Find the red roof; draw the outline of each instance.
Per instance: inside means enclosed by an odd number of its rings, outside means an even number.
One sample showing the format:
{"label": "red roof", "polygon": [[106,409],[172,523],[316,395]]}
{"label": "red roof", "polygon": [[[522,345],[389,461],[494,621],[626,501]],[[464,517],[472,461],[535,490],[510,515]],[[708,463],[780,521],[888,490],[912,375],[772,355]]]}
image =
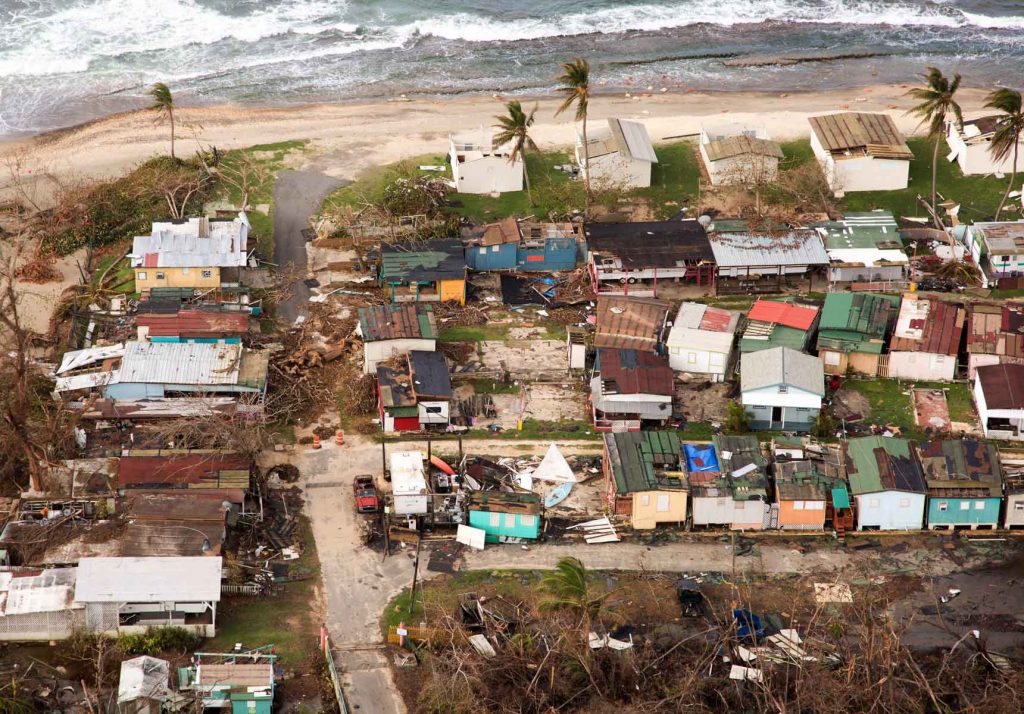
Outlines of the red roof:
{"label": "red roof", "polygon": [[162,314],[158,313],[140,314],[137,318],[137,326],[147,328],[150,337],[218,337],[242,335],[249,330],[249,314],[241,312],[220,312],[197,310],[182,310],[175,314]]}
{"label": "red roof", "polygon": [[654,353],[631,350],[600,349],[600,379],[607,385],[605,393],[634,394],[672,395],[674,375],[667,358]]}
{"label": "red roof", "polygon": [[[191,484],[208,483],[214,488],[221,480],[221,471],[230,471],[249,470],[251,461],[239,456],[212,454],[190,454],[181,456],[132,456],[122,457],[119,462],[118,481],[120,487],[147,486],[167,488],[186,487]],[[230,486],[234,487],[235,478]]]}
{"label": "red roof", "polygon": [[[890,352],[919,352],[928,354],[957,355],[966,318],[966,311],[958,305],[931,299],[926,319],[910,321],[910,328],[923,330],[920,340],[894,335],[890,345]],[[904,299],[904,307],[910,301]]]}
{"label": "red roof", "polygon": [[158,267],[159,253],[148,253],[144,254],[143,261],[143,266],[149,268],[153,268]]}
{"label": "red roof", "polygon": [[711,307],[707,307],[704,312],[698,329],[705,331],[718,332],[727,332],[730,325],[733,319],[733,313],[727,310]]}
{"label": "red roof", "polygon": [[749,320],[776,324],[802,330],[809,330],[813,324],[818,312],[817,308],[812,307],[764,300],[758,300],[747,314]]}

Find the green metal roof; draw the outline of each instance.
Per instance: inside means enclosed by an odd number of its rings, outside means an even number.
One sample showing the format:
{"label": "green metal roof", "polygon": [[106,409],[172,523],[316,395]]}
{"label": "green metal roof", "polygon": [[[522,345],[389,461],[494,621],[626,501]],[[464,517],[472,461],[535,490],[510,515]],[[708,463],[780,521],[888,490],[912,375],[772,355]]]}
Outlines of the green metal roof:
{"label": "green metal roof", "polygon": [[[923,470],[917,457],[912,453],[911,442],[905,439],[890,437],[870,436],[852,439],[846,444],[847,462],[847,473],[851,493],[855,495],[893,490],[923,493],[927,490]],[[885,456],[883,465],[879,465],[879,458],[876,454],[876,449],[883,449]]]}
{"label": "green metal roof", "polygon": [[857,293],[831,293],[826,298],[819,325],[818,349],[828,349],[849,353],[881,354],[885,336],[897,317],[901,298],[896,296]]}
{"label": "green metal roof", "polygon": [[670,471],[682,471],[679,437],[672,431],[645,431],[606,434],[605,439],[616,484],[617,493],[622,494],[660,489],[683,489],[685,484],[680,477],[665,477],[664,473],[658,474],[668,465]]}
{"label": "green metal roof", "polygon": [[807,331],[781,325],[775,325],[768,340],[745,338],[740,339],[740,353],[746,353],[779,347],[788,347],[801,352],[805,349],[808,337]]}
{"label": "green metal roof", "polygon": [[893,244],[902,249],[898,226],[892,213],[881,211],[872,211],[868,212],[848,212],[841,221],[829,221],[811,224],[825,231],[825,247],[830,250],[851,249],[872,249]]}
{"label": "green metal roof", "polygon": [[417,244],[409,244],[425,246],[420,250],[410,250],[401,245],[381,244],[381,264],[380,277],[385,282],[419,282],[423,283],[449,279],[464,279],[466,267],[464,257],[464,247],[460,241],[440,240]]}
{"label": "green metal roof", "polygon": [[831,490],[832,502],[834,508],[842,508],[847,509],[851,507],[848,490],[844,487],[836,487]]}

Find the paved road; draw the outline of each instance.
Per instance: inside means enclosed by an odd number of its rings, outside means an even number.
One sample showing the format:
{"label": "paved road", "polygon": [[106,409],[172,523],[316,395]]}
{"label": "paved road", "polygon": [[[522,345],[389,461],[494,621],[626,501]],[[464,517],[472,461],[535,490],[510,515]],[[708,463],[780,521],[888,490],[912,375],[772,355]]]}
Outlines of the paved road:
{"label": "paved road", "polygon": [[[308,226],[308,218],[315,213],[328,193],[347,182],[312,171],[284,171],[278,174],[273,191],[274,213],[274,261],[281,270],[293,265],[299,268],[304,279],[307,263],[305,241],[301,231]],[[290,324],[304,311],[310,292],[309,288],[300,280],[294,286],[292,296],[278,307],[279,315]]]}
{"label": "paved road", "polygon": [[[351,495],[351,481],[356,474],[381,475],[381,445],[352,435],[347,446],[337,447],[327,442],[319,452],[303,447],[288,459],[300,469],[322,568],[328,610],[327,624],[345,670],[349,702],[365,714],[400,714],[406,710],[393,684],[383,648],[373,648],[382,642],[378,619],[386,603],[410,584],[413,570],[412,553],[402,551],[386,559],[360,544]],[[673,572],[732,571],[733,558],[729,543],[708,540],[651,546],[635,543],[592,545],[535,545],[524,551],[518,547],[495,547],[466,553],[464,569],[551,568],[562,555],[578,555],[590,568]],[[735,558],[736,571],[752,573],[806,573],[823,582],[841,573],[845,579],[910,570],[922,575],[944,576],[969,568],[975,563],[954,559],[949,552],[935,549],[897,551],[884,548],[857,551],[821,546],[802,553],[787,542],[773,543],[764,538],[751,555]],[[464,441],[475,453],[543,454],[548,442],[512,442],[497,440]],[[564,449],[569,454],[579,449],[590,452],[599,446],[593,442],[578,442]],[[425,448],[421,442],[407,442],[387,448]]]}

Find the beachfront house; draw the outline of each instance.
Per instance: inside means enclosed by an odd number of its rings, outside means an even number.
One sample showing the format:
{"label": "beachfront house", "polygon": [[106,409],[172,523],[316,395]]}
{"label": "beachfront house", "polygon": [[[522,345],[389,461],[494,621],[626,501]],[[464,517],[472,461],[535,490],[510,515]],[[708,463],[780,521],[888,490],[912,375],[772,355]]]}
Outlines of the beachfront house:
{"label": "beachfront house", "polygon": [[982,272],[982,287],[998,287],[1006,289],[1014,289],[1024,282],[1018,279],[1024,277],[1024,220],[994,222],[977,222],[963,228],[963,242]]}
{"label": "beachfront house", "polygon": [[973,388],[974,401],[985,438],[1014,441],[1024,441],[1024,365],[1007,363],[977,367],[975,374]]}
{"label": "beachfront house", "polygon": [[471,491],[468,496],[467,502],[468,524],[485,532],[485,543],[518,542],[529,540],[536,540],[540,537],[542,504],[540,497],[533,493],[486,491]]}
{"label": "beachfront house", "polygon": [[973,439],[930,440],[919,446],[919,456],[928,488],[927,527],[931,530],[964,528],[975,529],[995,529],[999,527],[1003,493],[1002,475],[998,451],[995,446]]}
{"label": "beachfront house", "polygon": [[812,229],[792,229],[783,231],[762,232],[752,231],[734,232],[717,230],[710,233],[708,237],[716,265],[716,289],[718,293],[739,292],[746,294],[760,292],[780,293],[796,279],[809,278],[829,264],[829,260],[818,232]]}
{"label": "beachfront house", "polygon": [[740,313],[691,302],[683,302],[670,329],[666,344],[670,367],[674,370],[715,382],[724,381],[731,361]]}
{"label": "beachfront house", "polygon": [[894,286],[902,287],[909,271],[909,259],[904,250],[895,218],[891,212],[890,211],[848,212],[841,220],[820,222],[812,224],[822,235],[829,261],[827,275],[830,284],[865,283],[878,289]]}
{"label": "beachfront house", "polygon": [[365,374],[375,374],[378,363],[415,350],[429,352],[435,351],[437,332],[435,315],[431,304],[409,304],[372,306],[359,308],[357,332],[363,339],[363,370]]}
{"label": "beachfront house", "polygon": [[821,360],[786,347],[779,347],[741,355],[741,402],[749,417],[751,430],[808,431],[813,428],[821,408],[824,395],[824,375]]}
{"label": "beachfront house", "polygon": [[663,523],[683,524],[687,516],[688,489],[681,462],[680,442],[676,434],[669,431],[645,431],[641,432],[607,433],[603,438],[603,468],[606,486],[606,502],[611,513],[628,517],[632,528],[639,530],[652,529]]}
{"label": "beachfront house", "polygon": [[956,376],[957,357],[966,319],[966,312],[962,307],[931,298],[925,298],[915,293],[907,293],[903,298],[891,339],[887,374],[879,375],[894,378],[927,381],[952,381]]}
{"label": "beachfront house", "polygon": [[434,240],[414,245],[403,245],[381,244],[380,282],[389,291],[391,303],[414,302],[441,302],[454,301],[464,306],[466,299],[466,266],[463,242],[456,240]]}
{"label": "beachfront house", "polygon": [[579,168],[581,176],[589,178],[592,185],[626,189],[647,187],[651,185],[652,167],[658,160],[646,128],[642,123],[610,117],[607,121],[607,128],[588,128],[587,149],[585,153],[582,131],[577,129],[575,152],[576,163]]}
{"label": "beachfront house", "polygon": [[595,292],[601,295],[610,294],[656,297],[660,284],[684,282],[713,288],[715,273],[714,256],[704,227],[697,220],[685,219],[681,214],[669,220],[621,223],[586,223],[584,229],[588,250],[588,268]]}
{"label": "beachfront house", "polygon": [[153,222],[150,236],[135,236],[131,251],[128,255],[134,274],[136,291],[145,296],[155,288],[182,288],[198,290],[215,290],[223,288],[236,288],[240,286],[240,269],[246,267],[249,258],[247,241],[250,225],[245,213],[239,213],[235,219],[223,219],[200,217]]}
{"label": "beachfront house", "polygon": [[878,376],[886,339],[894,326],[901,301],[901,297],[878,294],[877,293],[828,293],[824,303],[818,328],[817,350],[826,374],[844,375],[849,372],[870,377]]}
{"label": "beachfront house", "polygon": [[713,186],[736,185],[762,185],[775,181],[778,174],[778,164],[784,155],[778,143],[770,140],[765,128],[754,128],[735,124],[701,127],[699,146],[700,155]]}
{"label": "beachfront house", "polygon": [[471,231],[467,237],[465,254],[467,267],[475,271],[553,272],[574,269],[585,254],[586,248],[579,225],[568,222],[518,222],[513,216]]}
{"label": "beachfront house", "polygon": [[904,438],[869,436],[850,439],[845,445],[844,460],[851,493],[856,499],[857,530],[919,530],[924,522],[927,488],[922,467],[914,444]]}
{"label": "beachfront house", "polygon": [[479,194],[489,194],[522,191],[524,184],[524,163],[521,154],[512,162],[513,143],[497,145],[494,131],[482,128],[478,131],[449,135],[448,158],[451,166],[455,190],[460,193]]}
{"label": "beachfront house", "polygon": [[978,367],[997,364],[1024,364],[1024,303],[1016,302],[1004,302],[1000,303],[970,303],[966,304],[967,316],[967,328],[966,349],[968,356],[968,379],[974,379]]}
{"label": "beachfront house", "polygon": [[605,349],[598,349],[597,363],[591,383],[592,416],[596,431],[639,431],[645,423],[649,426],[663,425],[671,416],[674,387],[674,375],[667,357],[651,352],[626,349]]}
{"label": "beachfront house", "polygon": [[[954,118],[947,122],[946,142],[950,151],[946,157],[948,161],[958,163],[963,175],[982,175],[1000,173],[1010,173],[1014,170],[1012,150],[1004,159],[998,161],[994,159],[990,150],[993,137],[999,125],[1000,118],[997,114],[966,120],[961,123]],[[1021,157],[1018,162],[1017,170],[1024,168],[1024,138],[1018,147]]]}
{"label": "beachfront house", "polygon": [[413,350],[387,363],[377,365],[376,377],[378,400],[378,411],[382,429],[386,433],[446,428],[450,421],[450,403],[453,393],[448,365],[443,354],[439,352]]}
{"label": "beachfront house", "polygon": [[739,348],[742,354],[780,347],[788,347],[795,350],[804,351],[809,347],[811,337],[818,322],[819,310],[817,306],[797,303],[792,301],[778,301],[758,299],[748,312],[746,325],[740,339]]}
{"label": "beachfront house", "polygon": [[597,299],[594,346],[599,349],[625,349],[646,352],[654,352],[660,350],[666,326],[669,307],[667,303],[655,299],[618,296],[602,296]]}
{"label": "beachfront house", "polygon": [[885,114],[844,112],[823,116],[811,117],[811,147],[825,175],[829,187],[838,197],[850,192],[906,189],[908,185],[910,161],[915,158],[892,118]]}

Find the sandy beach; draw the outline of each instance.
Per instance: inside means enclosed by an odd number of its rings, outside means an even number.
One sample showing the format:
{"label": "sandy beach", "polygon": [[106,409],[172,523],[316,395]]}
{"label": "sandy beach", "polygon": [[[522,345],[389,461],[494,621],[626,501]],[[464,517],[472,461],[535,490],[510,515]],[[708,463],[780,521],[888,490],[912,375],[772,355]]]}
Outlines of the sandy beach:
{"label": "sandy beach", "polygon": [[[292,140],[310,140],[296,168],[315,168],[333,177],[351,179],[365,168],[423,154],[445,152],[447,133],[492,125],[506,98],[497,96],[436,100],[415,99],[368,103],[353,102],[274,108],[228,105],[209,107],[182,107],[177,110],[179,156],[213,144],[223,150]],[[613,116],[643,121],[656,142],[699,132],[701,125],[737,122],[766,127],[773,138],[788,139],[809,135],[807,116],[841,110],[889,112],[904,132],[914,133],[919,121],[905,112],[912,102],[904,95],[911,85],[882,85],[814,93],[653,93],[601,95],[591,99],[590,116],[594,121]],[[168,152],[168,127],[155,123],[152,113],[141,111],[111,116],[79,127],[0,144],[0,160],[9,166],[19,156],[23,174],[51,173],[59,176],[104,177],[115,175],[155,154]],[[539,105],[533,137],[541,148],[570,146],[575,136],[570,112],[554,118],[557,99],[523,100],[526,106]],[[965,88],[957,96],[968,117],[982,110],[986,90]],[[6,175],[0,185],[10,184]]]}

